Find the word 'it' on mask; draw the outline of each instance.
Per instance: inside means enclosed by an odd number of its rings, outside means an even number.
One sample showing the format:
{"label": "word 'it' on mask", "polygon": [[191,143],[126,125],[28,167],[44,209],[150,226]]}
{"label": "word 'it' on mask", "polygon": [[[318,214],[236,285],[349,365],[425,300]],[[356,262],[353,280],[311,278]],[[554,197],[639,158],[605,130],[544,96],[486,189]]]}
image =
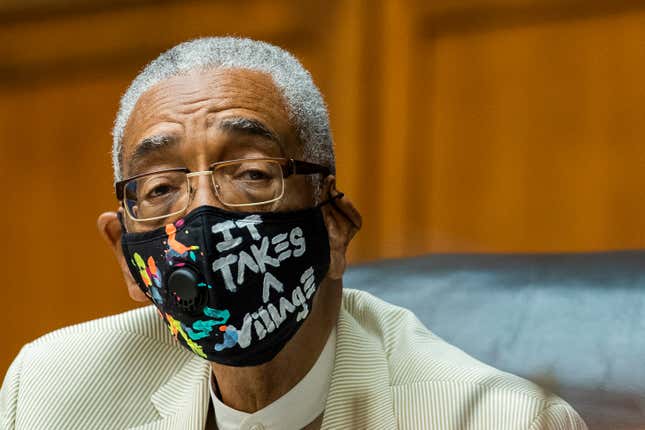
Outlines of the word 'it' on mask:
{"label": "word 'it' on mask", "polygon": [[248,366],[261,364],[271,360],[294,335],[311,312],[314,294],[329,269],[330,255],[328,235],[320,206],[299,211],[256,213],[226,211],[212,206],[200,206],[183,218],[151,231],[140,233],[122,233],[122,248],[130,270],[136,282],[157,308],[172,333],[182,345],[197,355],[210,361],[233,366]]}

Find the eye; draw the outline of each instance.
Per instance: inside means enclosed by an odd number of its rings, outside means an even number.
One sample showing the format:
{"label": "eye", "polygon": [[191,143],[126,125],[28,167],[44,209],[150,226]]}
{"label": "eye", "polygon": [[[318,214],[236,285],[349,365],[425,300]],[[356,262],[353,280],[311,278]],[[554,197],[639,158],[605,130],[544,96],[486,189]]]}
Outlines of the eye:
{"label": "eye", "polygon": [[147,197],[153,198],[158,197],[160,197],[166,195],[172,191],[172,187],[170,185],[162,184],[158,185],[153,188],[147,193]]}
{"label": "eye", "polygon": [[263,171],[258,169],[248,169],[238,174],[238,179],[244,180],[255,181],[265,180],[272,179],[270,175]]}
{"label": "eye", "polygon": [[155,184],[151,183],[147,185],[143,191],[143,200],[153,201],[170,197],[177,193],[178,190],[176,186],[171,183],[169,183],[165,182],[159,182]]}

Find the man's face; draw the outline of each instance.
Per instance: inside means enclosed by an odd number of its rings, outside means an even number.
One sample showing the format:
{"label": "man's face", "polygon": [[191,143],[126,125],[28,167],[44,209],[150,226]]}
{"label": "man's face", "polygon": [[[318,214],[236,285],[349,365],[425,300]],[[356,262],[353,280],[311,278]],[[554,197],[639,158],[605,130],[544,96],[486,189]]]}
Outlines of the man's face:
{"label": "man's face", "polygon": [[[302,159],[302,148],[295,129],[290,122],[284,99],[269,76],[259,72],[237,69],[212,69],[192,72],[165,80],[144,93],[136,104],[124,132],[122,155],[123,178],[170,168],[187,168],[194,172],[207,170],[213,162],[245,158],[278,157]],[[345,197],[321,208],[329,237],[331,262],[327,278],[335,280],[340,279],[345,268],[345,253],[349,242],[361,226],[361,217],[348,198]],[[115,254],[132,298],[138,301],[147,300],[132,277],[121,248],[122,229],[115,212],[107,212],[100,215],[97,221],[100,232]],[[293,175],[285,179],[283,197],[262,209],[268,211],[281,211],[301,209],[313,206],[315,200],[310,182],[302,175]],[[218,201],[210,176],[198,176],[191,179],[194,193],[190,204],[181,216],[200,206],[209,205],[229,209]],[[323,182],[321,200],[336,194],[335,179],[331,174]],[[138,232],[147,228],[124,215],[127,231]]]}
{"label": "man's face", "polygon": [[[259,72],[240,69],[212,69],[191,72],[185,75],[173,77],[159,83],[143,94],[137,103],[125,129],[123,141],[123,177],[127,178],[138,174],[176,167],[185,167],[193,171],[205,171],[214,162],[245,158],[270,157],[300,158],[302,152],[296,131],[291,124],[283,97],[269,76]],[[285,195],[268,209],[278,211],[299,209],[310,207],[314,200],[310,186],[303,176],[296,175],[285,179]],[[197,188],[193,200],[186,213],[201,205],[223,206],[216,197],[209,178],[202,176],[193,179],[193,186]],[[139,226],[125,217],[128,230],[137,231]]]}

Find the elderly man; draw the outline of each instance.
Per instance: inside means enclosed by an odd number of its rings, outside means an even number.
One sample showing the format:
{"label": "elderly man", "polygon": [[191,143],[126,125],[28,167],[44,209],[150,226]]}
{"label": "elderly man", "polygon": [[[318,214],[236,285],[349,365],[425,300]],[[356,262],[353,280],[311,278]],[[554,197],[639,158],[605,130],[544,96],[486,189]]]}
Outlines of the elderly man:
{"label": "elderly man", "polygon": [[362,292],[342,288],[346,247],[361,225],[361,217],[348,198],[336,190],[332,141],[325,104],[307,72],[291,54],[265,43],[235,38],[206,38],[180,44],[158,57],[138,75],[124,96],[114,125],[113,161],[119,210],[102,214],[98,220],[99,229],[116,256],[131,298],[155,305],[56,331],[25,346],[7,373],[0,400],[0,426],[4,429],[124,429],[424,429],[584,429],[584,423],[565,401],[547,395],[527,381],[486,366],[433,335],[411,313]]}

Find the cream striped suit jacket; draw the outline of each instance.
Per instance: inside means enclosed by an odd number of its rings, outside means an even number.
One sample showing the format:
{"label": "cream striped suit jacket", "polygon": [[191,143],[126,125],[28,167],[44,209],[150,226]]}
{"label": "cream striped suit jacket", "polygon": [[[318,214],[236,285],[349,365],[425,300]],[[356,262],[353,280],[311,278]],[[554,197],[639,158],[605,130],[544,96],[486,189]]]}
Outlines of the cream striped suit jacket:
{"label": "cream striped suit jacket", "polygon": [[[364,292],[345,289],[337,327],[336,358],[322,425],[323,429],[584,429],[585,424],[572,408],[561,399],[547,394],[534,384],[481,363],[442,340],[425,328],[411,312],[384,302]],[[151,305],[129,312],[61,329],[25,345],[7,372],[0,395],[0,429],[133,429],[142,430],[165,429],[204,429],[209,403],[208,381],[210,368],[207,362],[183,349],[170,335]]]}

